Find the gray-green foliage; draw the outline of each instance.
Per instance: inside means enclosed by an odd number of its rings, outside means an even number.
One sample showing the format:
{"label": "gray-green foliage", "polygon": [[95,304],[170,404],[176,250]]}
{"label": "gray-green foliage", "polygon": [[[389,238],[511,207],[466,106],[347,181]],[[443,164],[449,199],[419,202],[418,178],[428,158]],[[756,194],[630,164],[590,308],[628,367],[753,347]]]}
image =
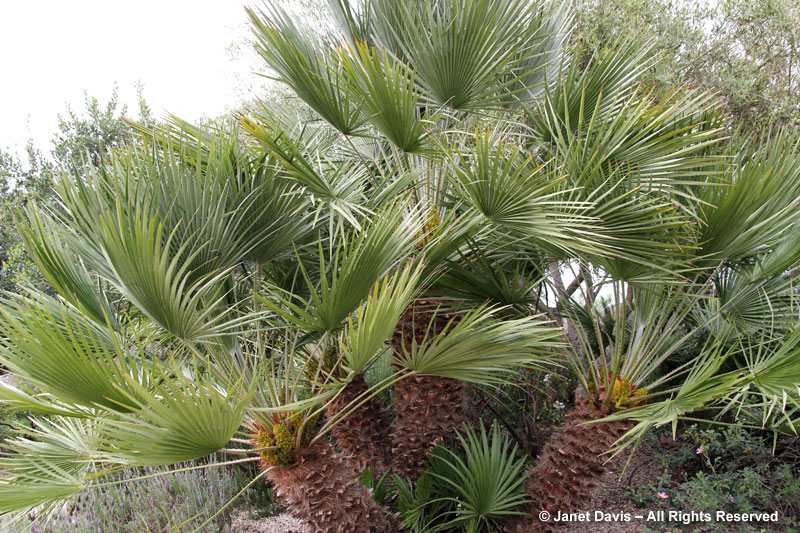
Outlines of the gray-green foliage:
{"label": "gray-green foliage", "polygon": [[601,50],[629,33],[640,33],[653,41],[653,52],[663,57],[662,62],[651,69],[648,78],[663,87],[688,84],[717,92],[723,98],[732,126],[757,135],[767,134],[777,126],[798,126],[800,121],[800,6],[794,0],[722,0],[713,3],[695,0],[677,2],[669,0],[642,1],[638,0],[575,0],[577,40],[592,50]]}
{"label": "gray-green foliage", "polygon": [[[24,241],[17,228],[17,218],[20,211],[34,201],[43,206],[49,205],[53,198],[53,180],[60,169],[82,168],[86,164],[97,166],[113,152],[131,142],[133,130],[126,121],[127,108],[120,104],[115,87],[109,100],[105,104],[85,93],[85,105],[79,112],[67,106],[66,114],[58,116],[58,130],[52,138],[52,148],[48,153],[28,140],[23,157],[11,151],[0,150],[0,283],[3,290],[17,292],[22,285],[31,284],[43,290],[52,291],[27,252]],[[154,119],[139,87],[139,120],[144,124],[153,125]]]}
{"label": "gray-green foliage", "polygon": [[[61,533],[76,532],[117,531],[121,532],[189,530],[200,525],[211,516],[246,484],[249,473],[234,466],[201,468],[207,461],[176,465],[177,468],[196,468],[192,470],[174,473],[163,467],[150,467],[110,477],[109,481],[119,483],[79,495],[65,502],[49,521],[41,519],[33,523],[34,531],[45,531]],[[221,514],[205,527],[204,531],[219,533],[233,532],[231,525],[234,510],[230,509]],[[271,502],[254,499],[256,492],[251,490],[244,498],[255,503],[268,506]]]}
{"label": "gray-green foliage", "polygon": [[510,436],[501,431],[495,421],[490,431],[481,426],[479,432],[469,426],[458,437],[458,446],[449,447],[441,445],[430,455],[428,467],[414,487],[399,476],[393,476],[398,498],[397,506],[405,523],[413,532],[425,532],[464,530],[470,533],[491,530],[504,518],[521,513],[520,508],[527,500],[522,488],[525,461]]}

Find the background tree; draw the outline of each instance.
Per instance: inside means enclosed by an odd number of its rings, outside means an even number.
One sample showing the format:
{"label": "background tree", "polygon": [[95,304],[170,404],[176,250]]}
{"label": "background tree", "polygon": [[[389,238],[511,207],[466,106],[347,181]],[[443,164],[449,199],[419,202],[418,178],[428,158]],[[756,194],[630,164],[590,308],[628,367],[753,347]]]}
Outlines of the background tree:
{"label": "background tree", "polygon": [[639,33],[653,41],[652,53],[663,58],[649,73],[648,80],[665,88],[689,84],[716,92],[722,97],[733,129],[742,128],[745,135],[768,136],[779,127],[796,127],[800,122],[800,110],[797,75],[800,63],[797,52],[797,44],[800,37],[800,7],[792,0],[723,0],[714,3],[689,1],[683,2],[662,1],[646,2],[623,0],[604,2],[577,0],[575,4],[576,22],[576,40],[591,51],[601,50],[629,33]]}
{"label": "background tree", "polygon": [[[95,98],[85,94],[85,106],[80,114],[68,107],[66,115],[58,117],[58,131],[52,138],[52,149],[47,155],[30,140],[26,144],[24,161],[12,151],[0,152],[0,176],[2,180],[2,220],[0,224],[2,235],[2,255],[0,261],[0,274],[4,290],[17,292],[21,284],[31,283],[42,289],[48,290],[47,284],[28,256],[15,222],[18,212],[33,200],[47,207],[53,198],[53,183],[57,173],[65,169],[82,168],[87,160],[98,166],[113,152],[134,141],[133,135],[134,131],[127,122],[127,108],[119,104],[116,86],[109,100],[104,106]],[[137,92],[139,99],[138,119],[144,125],[150,127],[156,122],[143,96],[143,88],[139,85]]]}

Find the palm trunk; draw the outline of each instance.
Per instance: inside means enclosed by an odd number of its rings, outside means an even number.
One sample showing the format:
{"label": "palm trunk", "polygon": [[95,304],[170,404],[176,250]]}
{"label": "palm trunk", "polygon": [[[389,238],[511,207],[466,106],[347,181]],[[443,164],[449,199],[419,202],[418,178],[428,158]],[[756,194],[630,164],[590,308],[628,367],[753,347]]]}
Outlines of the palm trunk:
{"label": "palm trunk", "polygon": [[[395,421],[391,430],[393,472],[415,481],[423,471],[427,457],[439,442],[450,439],[464,424],[467,398],[463,383],[449,378],[433,376],[415,376],[401,380],[394,387]],[[393,338],[395,351],[410,350],[413,341],[421,343],[433,315],[432,311],[421,308],[426,302],[419,302],[407,310],[401,318]],[[439,314],[429,334],[441,332],[451,317]]]}
{"label": "palm trunk", "polygon": [[[376,476],[380,476],[387,470],[390,463],[390,450],[389,431],[392,417],[374,396],[353,411],[332,429],[332,434],[348,463],[359,473],[370,467]],[[345,410],[351,408],[360,396],[369,389],[363,375],[359,374],[347,385],[337,397],[327,403],[326,410],[329,420]]]}
{"label": "palm trunk", "polygon": [[438,443],[454,436],[456,430],[462,428],[465,421],[466,394],[462,382],[447,378],[431,376],[416,376],[400,381],[395,387],[395,401],[396,419],[392,429],[393,472],[415,481],[423,471],[428,456]]}
{"label": "palm trunk", "polygon": [[596,486],[605,469],[606,453],[621,436],[632,427],[631,421],[589,424],[583,423],[602,418],[609,414],[583,401],[566,415],[567,421],[548,440],[540,452],[536,465],[528,470],[525,489],[535,502],[528,505],[527,511],[534,516],[519,518],[509,524],[506,530],[515,532],[548,531],[555,526],[551,523],[544,523],[539,520],[539,512],[546,511],[552,516],[559,512],[581,511],[590,498],[590,491]]}
{"label": "palm trunk", "polygon": [[[339,454],[327,443],[319,442],[300,451],[295,455],[293,463],[287,466],[275,466],[265,475],[275,486],[277,495],[283,500],[292,514],[308,523],[314,533],[345,533],[360,532],[383,533],[399,533],[398,518],[384,507],[374,502],[371,489],[367,489],[358,479],[355,472]],[[267,468],[273,466],[265,463],[262,467]]]}

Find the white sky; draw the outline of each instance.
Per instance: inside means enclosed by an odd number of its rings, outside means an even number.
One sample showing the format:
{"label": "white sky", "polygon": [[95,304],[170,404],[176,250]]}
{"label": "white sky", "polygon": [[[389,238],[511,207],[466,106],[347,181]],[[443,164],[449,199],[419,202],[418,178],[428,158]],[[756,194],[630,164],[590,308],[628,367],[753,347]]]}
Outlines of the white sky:
{"label": "white sky", "polygon": [[247,94],[247,84],[254,83],[252,53],[231,61],[230,44],[243,45],[248,33],[244,5],[261,5],[258,0],[0,0],[0,137],[0,148],[22,149],[29,137],[47,154],[51,149],[50,141],[56,129],[56,115],[65,111],[68,102],[76,112],[83,110],[84,89],[103,103],[107,102],[116,81],[121,102],[128,105],[128,116],[135,117],[138,111],[134,81],[144,83],[144,95],[157,117],[168,112],[192,121],[203,115],[216,116]]}

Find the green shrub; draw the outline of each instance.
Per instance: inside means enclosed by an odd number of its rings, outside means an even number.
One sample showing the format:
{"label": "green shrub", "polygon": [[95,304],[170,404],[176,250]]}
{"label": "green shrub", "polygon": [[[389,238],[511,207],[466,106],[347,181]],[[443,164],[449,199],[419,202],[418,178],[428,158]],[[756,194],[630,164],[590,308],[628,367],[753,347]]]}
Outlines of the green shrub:
{"label": "green shrub", "polygon": [[[756,433],[734,425],[723,429],[710,428],[704,429],[692,426],[682,434],[683,447],[676,453],[666,454],[662,457],[663,474],[652,483],[630,489],[625,493],[640,508],[650,508],[656,506],[710,513],[713,517],[717,511],[736,513],[773,512],[777,509],[782,519],[781,525],[787,531],[796,531],[800,514],[800,478],[797,464],[779,461],[772,453],[772,449],[766,440]],[[675,474],[675,470],[697,470],[695,475],[682,479]],[[726,530],[730,524],[712,522],[707,526],[713,529]]]}
{"label": "green shrub", "polygon": [[[154,467],[127,471],[117,476],[116,480],[127,482],[82,492],[79,496],[65,503],[49,524],[35,519],[31,529],[32,533],[45,531],[54,533],[81,532],[93,533],[134,531],[139,532],[192,531],[208,519],[237,494],[252,476],[233,465],[198,469],[159,476],[169,470],[164,467]],[[277,511],[276,503],[267,484],[260,487],[252,486],[235,505],[248,504],[270,515]],[[231,533],[232,505],[202,529],[207,533]],[[176,466],[189,467],[201,464],[196,462]]]}

